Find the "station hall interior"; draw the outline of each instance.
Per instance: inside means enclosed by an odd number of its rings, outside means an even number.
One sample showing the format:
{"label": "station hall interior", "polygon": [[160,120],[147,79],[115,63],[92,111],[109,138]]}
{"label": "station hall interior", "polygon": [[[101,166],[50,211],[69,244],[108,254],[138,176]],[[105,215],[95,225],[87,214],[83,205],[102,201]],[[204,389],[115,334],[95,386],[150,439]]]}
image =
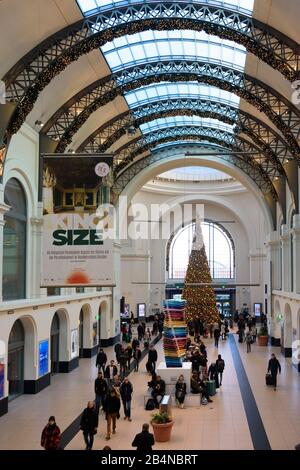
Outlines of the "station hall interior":
{"label": "station hall interior", "polygon": [[[172,435],[168,442],[154,442],[155,450],[294,450],[300,441],[300,192],[300,0],[1,0],[0,7],[0,450],[41,450],[41,434],[50,416],[54,416],[61,433],[61,446],[66,450],[83,450],[87,447],[78,424],[87,403],[95,399],[94,383],[98,373],[96,361],[101,348],[107,354],[107,365],[114,359],[123,382],[126,374],[133,387],[130,423],[121,406],[115,434],[109,435],[105,413],[100,408],[93,449],[103,449],[108,440],[112,450],[131,450],[135,435],[148,423],[152,434],[151,413],[145,406],[149,398],[149,346],[157,352],[156,368],[164,380],[173,422]],[[171,377],[165,369],[170,321],[162,318],[167,304],[183,300],[198,224],[197,211],[201,211],[201,230],[210,280],[200,291],[211,290],[220,323],[227,330],[216,347],[213,322],[201,321],[200,336],[206,348],[207,366],[215,363],[220,353],[225,362],[223,381],[207,403],[190,391],[190,376],[185,376],[187,391],[183,408],[177,398],[175,384],[180,374],[180,366]],[[124,351],[139,336],[141,355],[138,373],[133,356],[123,377],[115,346],[121,344]],[[113,236],[103,242],[91,225],[101,206],[108,208],[108,226],[114,225]],[[266,374],[272,353],[280,363],[277,387],[266,386]],[[246,336],[240,341],[241,322],[257,327],[248,353]],[[193,323],[185,331],[195,350],[200,347]],[[259,336],[268,336],[265,346],[259,345]],[[89,223],[80,243],[78,232]],[[147,326],[142,336],[137,329],[143,322]],[[51,249],[50,232],[57,225]],[[184,362],[190,360],[186,348]]]}

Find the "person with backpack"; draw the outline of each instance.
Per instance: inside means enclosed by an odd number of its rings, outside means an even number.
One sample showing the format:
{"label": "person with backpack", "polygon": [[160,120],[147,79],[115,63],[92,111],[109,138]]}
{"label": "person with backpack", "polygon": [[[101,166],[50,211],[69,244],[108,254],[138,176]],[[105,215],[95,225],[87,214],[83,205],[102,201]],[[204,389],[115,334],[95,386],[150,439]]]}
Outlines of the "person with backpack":
{"label": "person with backpack", "polygon": [[94,440],[94,436],[97,432],[98,424],[98,414],[96,410],[95,404],[93,401],[89,401],[87,407],[83,412],[81,418],[80,424],[80,428],[83,432],[84,439],[86,446],[86,450],[92,450]]}
{"label": "person with backpack", "polygon": [[225,368],[225,362],[221,356],[219,353],[218,358],[216,361],[216,365],[219,377],[219,385],[222,386],[223,373]]}
{"label": "person with backpack", "polygon": [[105,373],[105,369],[107,361],[107,356],[102,348],[99,351],[98,355],[97,353],[96,364],[96,368],[97,366],[100,373],[101,369],[102,369],[103,374]]}
{"label": "person with backpack", "polygon": [[55,417],[51,416],[48,421],[48,423],[43,430],[41,438],[41,447],[42,447],[47,451],[51,451],[58,450],[60,442],[61,434],[60,430],[56,423]]}
{"label": "person with backpack", "polygon": [[248,331],[246,335],[246,341],[247,349],[247,353],[250,353],[251,351],[252,337],[250,333],[250,331]]}
{"label": "person with backpack", "polygon": [[267,372],[270,372],[271,374],[274,387],[274,391],[276,391],[277,383],[277,377],[278,371],[281,375],[281,366],[279,362],[274,353],[271,355],[271,359],[270,359],[268,364],[268,368]]}

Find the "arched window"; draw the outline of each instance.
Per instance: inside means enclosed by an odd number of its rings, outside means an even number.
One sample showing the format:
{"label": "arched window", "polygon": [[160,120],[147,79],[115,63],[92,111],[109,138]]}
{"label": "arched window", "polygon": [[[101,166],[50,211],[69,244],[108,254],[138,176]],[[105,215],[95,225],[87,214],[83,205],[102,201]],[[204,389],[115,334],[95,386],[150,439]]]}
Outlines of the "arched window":
{"label": "arched window", "polygon": [[[233,241],[227,231],[220,225],[206,220],[202,225],[202,229],[207,258],[210,268],[212,279],[233,279],[235,276],[234,249]],[[184,279],[189,261],[195,229],[195,224],[193,223],[178,231],[174,237],[170,246],[170,261],[169,278],[174,279]]]}
{"label": "arched window", "polygon": [[3,300],[9,300],[24,299],[26,296],[26,243],[27,215],[26,198],[22,187],[18,180],[12,177],[8,182],[5,188],[4,199],[6,204],[10,206],[10,210],[5,214],[4,220],[5,220],[3,240]]}

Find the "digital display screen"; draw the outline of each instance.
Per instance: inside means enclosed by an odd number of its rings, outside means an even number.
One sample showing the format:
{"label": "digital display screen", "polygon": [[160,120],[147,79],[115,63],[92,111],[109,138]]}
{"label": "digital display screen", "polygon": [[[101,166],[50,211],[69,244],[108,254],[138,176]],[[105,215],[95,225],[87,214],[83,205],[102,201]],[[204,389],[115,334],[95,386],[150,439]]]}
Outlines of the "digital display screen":
{"label": "digital display screen", "polygon": [[138,318],[142,318],[146,316],[146,305],[147,304],[141,303],[137,305],[137,308]]}
{"label": "digital display screen", "polygon": [[46,340],[39,343],[39,375],[40,377],[46,375],[48,372],[49,352],[49,342],[50,341]]}

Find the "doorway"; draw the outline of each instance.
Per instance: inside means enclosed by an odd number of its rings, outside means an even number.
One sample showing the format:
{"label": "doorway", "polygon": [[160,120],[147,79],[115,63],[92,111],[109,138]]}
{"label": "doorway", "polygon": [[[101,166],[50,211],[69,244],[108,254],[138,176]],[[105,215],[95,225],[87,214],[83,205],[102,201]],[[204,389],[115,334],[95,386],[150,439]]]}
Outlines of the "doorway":
{"label": "doorway", "polygon": [[52,321],[51,330],[51,373],[56,375],[59,371],[59,351],[60,329],[60,323],[59,318],[57,313],[55,313],[55,314]]}
{"label": "doorway", "polygon": [[24,328],[21,321],[17,320],[14,325],[12,330],[10,334],[8,346],[8,371],[9,393],[9,401],[14,399],[23,394],[24,390],[24,355],[25,335]]}

